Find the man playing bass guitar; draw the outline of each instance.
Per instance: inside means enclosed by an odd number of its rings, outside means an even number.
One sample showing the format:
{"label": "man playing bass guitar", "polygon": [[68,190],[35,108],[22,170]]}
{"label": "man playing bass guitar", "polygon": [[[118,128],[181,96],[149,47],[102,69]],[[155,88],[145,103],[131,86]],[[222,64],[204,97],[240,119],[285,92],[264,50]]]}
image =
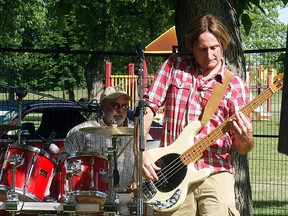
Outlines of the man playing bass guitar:
{"label": "man playing bass guitar", "polygon": [[[236,149],[239,154],[247,154],[254,146],[251,120],[248,114],[247,118],[240,110],[249,103],[250,93],[248,87],[240,77],[234,73],[217,108],[206,125],[194,124],[198,127],[192,142],[197,143],[218,126],[234,114],[235,118],[229,120],[229,130],[222,135],[201,152],[201,156],[194,161],[190,167],[183,166],[183,159],[178,157],[174,152],[181,153],[185,151],[187,146],[183,147],[185,142],[191,143],[189,129],[182,135],[184,128],[194,121],[200,122],[206,105],[217,82],[225,82],[227,68],[223,55],[231,40],[227,30],[221,21],[211,14],[197,17],[192,23],[186,34],[186,41],[190,48],[191,54],[172,54],[157,71],[148,92],[144,96],[147,106],[144,118],[144,137],[148,134],[154,115],[160,107],[164,107],[164,130],[161,142],[161,147],[169,146],[169,153],[156,163],[149,152],[144,151],[142,168],[144,178],[153,182],[153,187],[147,184],[143,190],[144,196],[148,203],[154,192],[161,191],[162,195],[152,202],[158,215],[184,215],[195,216],[201,215],[218,216],[239,215],[235,205],[234,182],[234,159],[232,155],[232,148]],[[182,204],[177,206],[175,202],[182,197],[185,192]],[[183,190],[176,188],[187,182],[188,187]],[[169,163],[169,168],[161,166],[161,162]],[[186,180],[185,176],[189,176],[191,170],[196,172]],[[136,147],[135,152],[137,157],[139,152]],[[169,189],[173,189],[173,193],[169,194]],[[146,188],[150,194],[145,194]],[[167,193],[171,197],[164,197]],[[196,177],[191,182],[190,179]]]}

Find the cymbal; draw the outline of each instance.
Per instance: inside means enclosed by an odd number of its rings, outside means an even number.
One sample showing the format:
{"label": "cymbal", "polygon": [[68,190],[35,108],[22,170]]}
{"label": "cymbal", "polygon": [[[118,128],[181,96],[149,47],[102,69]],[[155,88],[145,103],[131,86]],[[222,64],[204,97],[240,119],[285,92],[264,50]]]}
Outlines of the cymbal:
{"label": "cymbal", "polygon": [[96,127],[88,127],[82,128],[79,130],[90,134],[93,134],[108,135],[113,136],[132,136],[134,133],[134,128],[121,127],[115,126],[104,126],[100,127],[94,126]]}
{"label": "cymbal", "polygon": [[0,124],[0,131],[4,131],[13,130],[20,129],[21,127],[17,125],[10,125]]}

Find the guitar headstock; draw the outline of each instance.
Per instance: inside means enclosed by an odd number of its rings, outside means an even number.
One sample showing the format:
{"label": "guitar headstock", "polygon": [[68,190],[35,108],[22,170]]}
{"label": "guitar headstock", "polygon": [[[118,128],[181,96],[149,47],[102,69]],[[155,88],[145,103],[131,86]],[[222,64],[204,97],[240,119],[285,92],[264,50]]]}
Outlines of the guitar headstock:
{"label": "guitar headstock", "polygon": [[282,89],[283,85],[284,77],[284,73],[280,73],[282,74],[279,74],[273,78],[273,85],[271,87],[274,92],[276,92]]}

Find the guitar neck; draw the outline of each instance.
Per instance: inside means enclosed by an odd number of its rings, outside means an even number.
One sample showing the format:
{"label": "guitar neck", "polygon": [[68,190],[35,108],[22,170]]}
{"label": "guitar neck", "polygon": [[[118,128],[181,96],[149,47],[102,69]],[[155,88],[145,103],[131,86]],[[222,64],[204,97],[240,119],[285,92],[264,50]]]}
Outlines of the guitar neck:
{"label": "guitar neck", "polygon": [[[192,162],[194,162],[201,157],[204,151],[227,132],[231,129],[231,127],[229,123],[231,120],[235,119],[235,114],[234,114],[226,120],[214,130],[214,131],[207,135],[200,141],[194,145],[186,151],[180,156],[180,158],[183,164],[187,165]],[[272,88],[267,88],[267,89],[255,98],[248,104],[243,108],[240,111],[246,116],[252,112],[275,93]]]}

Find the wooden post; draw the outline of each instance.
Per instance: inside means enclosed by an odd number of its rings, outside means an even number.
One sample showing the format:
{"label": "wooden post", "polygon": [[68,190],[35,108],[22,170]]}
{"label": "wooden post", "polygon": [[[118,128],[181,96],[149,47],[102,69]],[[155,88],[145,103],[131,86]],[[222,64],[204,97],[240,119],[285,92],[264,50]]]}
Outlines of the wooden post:
{"label": "wooden post", "polygon": [[106,88],[110,86],[111,86],[111,81],[112,67],[112,63],[110,62],[106,62],[106,77],[105,86]]}
{"label": "wooden post", "polygon": [[129,63],[128,66],[128,74],[132,76],[133,74],[134,76],[134,63]]}
{"label": "wooden post", "polygon": [[[268,72],[267,83],[267,88],[270,88],[271,84],[271,75],[272,71],[270,67],[268,67],[267,72]],[[269,97],[267,101],[267,111],[268,113],[271,112],[271,98]]]}
{"label": "wooden post", "polygon": [[133,101],[137,100],[136,99],[137,93],[137,85],[133,77],[133,76],[135,73],[135,64],[133,63],[129,63],[128,66],[128,76],[129,74],[128,80],[129,86],[127,87],[129,91],[126,92],[131,96],[132,100],[132,102],[131,100],[129,105],[131,109],[132,107],[133,109]]}

